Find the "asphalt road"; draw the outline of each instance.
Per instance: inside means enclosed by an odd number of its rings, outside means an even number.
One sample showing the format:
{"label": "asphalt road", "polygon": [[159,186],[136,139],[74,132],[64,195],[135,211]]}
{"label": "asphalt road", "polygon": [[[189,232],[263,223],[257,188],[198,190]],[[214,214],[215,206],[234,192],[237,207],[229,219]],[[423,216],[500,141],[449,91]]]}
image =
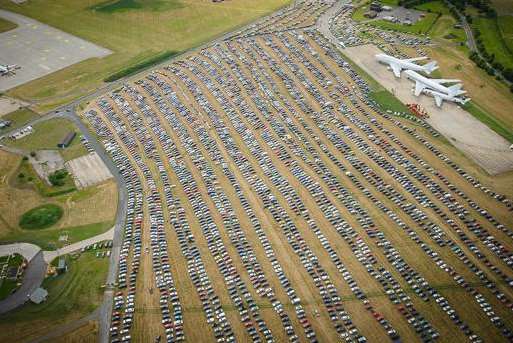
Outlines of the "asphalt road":
{"label": "asphalt road", "polygon": [[42,251],[39,251],[32,259],[28,265],[24,275],[22,286],[12,295],[0,302],[0,314],[2,314],[12,310],[24,304],[28,300],[28,296],[40,286],[46,274],[47,265],[44,260]]}

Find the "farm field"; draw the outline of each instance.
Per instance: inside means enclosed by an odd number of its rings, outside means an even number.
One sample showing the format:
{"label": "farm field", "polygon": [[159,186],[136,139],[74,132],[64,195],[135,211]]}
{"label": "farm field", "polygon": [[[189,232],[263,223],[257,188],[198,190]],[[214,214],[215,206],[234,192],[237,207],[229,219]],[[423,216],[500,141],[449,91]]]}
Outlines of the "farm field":
{"label": "farm field", "polygon": [[[19,173],[19,166],[24,162],[20,156],[0,151],[0,160],[4,162],[0,166],[0,242],[24,242],[33,243],[46,250],[52,250],[65,244],[59,241],[60,235],[67,235],[69,244],[104,232],[112,227],[116,212],[117,200],[117,189],[114,180],[109,180],[99,185],[57,196],[47,197],[39,193],[38,189],[28,185],[22,186],[15,182]],[[19,219],[26,211],[44,204],[55,204],[64,209],[63,217],[54,225],[46,229],[34,230],[25,230],[19,227]]]}
{"label": "farm field", "polygon": [[26,100],[35,104],[38,111],[43,112],[71,101],[81,95],[92,92],[102,85],[104,78],[121,69],[147,59],[164,51],[183,51],[199,45],[223,33],[234,29],[288,4],[290,0],[264,0],[260,1],[240,0],[216,3],[206,0],[161,1],[157,0],[112,1],[96,0],[86,2],[78,0],[59,0],[50,2],[42,0],[30,1],[19,5],[7,0],[0,0],[0,7],[25,15],[114,51],[114,53],[104,58],[87,60],[11,90],[7,93]]}
{"label": "farm field", "polygon": [[[135,341],[161,336],[192,341],[220,339],[246,341],[253,339],[300,340],[336,341],[343,337],[355,340],[363,336],[373,343],[395,339],[415,343],[431,337],[441,342],[461,342],[474,335],[488,341],[506,342],[513,323],[510,305],[513,293],[507,283],[513,273],[508,265],[511,242],[513,176],[511,172],[491,178],[459,152],[446,140],[435,136],[426,128],[381,112],[370,104],[369,89],[334,47],[312,29],[236,37],[193,53],[92,101],[80,115],[108,150],[127,184],[129,210],[118,277],[119,295],[114,298],[113,321],[132,320],[123,326]],[[387,93],[374,95],[394,109],[398,105]],[[501,319],[491,319],[489,308]],[[128,292],[135,287],[135,299]]]}
{"label": "farm field", "polygon": [[27,304],[16,310],[0,317],[0,339],[4,341],[16,337],[17,342],[28,342],[48,332],[53,328],[63,323],[79,319],[87,315],[93,311],[100,305],[103,295],[102,287],[108,267],[108,259],[96,257],[94,252],[85,252],[74,258],[67,256],[68,272],[55,277],[47,277],[44,281],[42,286],[48,291],[48,299],[42,304]]}

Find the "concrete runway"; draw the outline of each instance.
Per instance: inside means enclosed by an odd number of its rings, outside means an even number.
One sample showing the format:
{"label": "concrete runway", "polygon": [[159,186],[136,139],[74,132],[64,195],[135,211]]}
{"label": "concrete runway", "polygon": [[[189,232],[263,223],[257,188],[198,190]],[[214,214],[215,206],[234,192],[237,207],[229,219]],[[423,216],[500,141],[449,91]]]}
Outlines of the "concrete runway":
{"label": "concrete runway", "polygon": [[30,81],[84,60],[96,57],[103,57],[113,52],[72,35],[27,17],[0,9],[0,17],[8,20],[17,24],[17,28],[0,34],[0,64],[17,65],[21,67],[13,76],[0,76],[0,91],[5,91]]}
{"label": "concrete runway", "polygon": [[388,71],[386,67],[375,60],[375,55],[383,52],[374,45],[365,45],[344,49],[343,52],[385,88],[393,93],[402,103],[418,103],[426,110],[430,117],[426,121],[434,128],[443,135],[456,147],[490,174],[495,175],[513,170],[513,151],[509,149],[510,143],[487,126],[454,103],[444,102],[441,109],[436,106],[433,98],[426,95],[416,97],[410,90],[415,84],[404,76],[399,79],[395,78],[392,72]]}

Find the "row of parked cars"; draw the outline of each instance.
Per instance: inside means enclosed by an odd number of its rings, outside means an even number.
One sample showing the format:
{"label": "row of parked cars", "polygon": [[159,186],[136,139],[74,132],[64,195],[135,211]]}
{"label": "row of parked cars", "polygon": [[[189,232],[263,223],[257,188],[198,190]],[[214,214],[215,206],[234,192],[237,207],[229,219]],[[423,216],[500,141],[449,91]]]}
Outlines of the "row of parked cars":
{"label": "row of parked cars", "polygon": [[[511,207],[510,200],[489,190],[451,161],[414,130],[384,113],[368,98],[369,88],[326,40],[312,30],[301,33],[278,33],[260,38],[244,38],[216,44],[101,99],[85,115],[116,164],[127,186],[128,208],[119,264],[118,291],[114,297],[111,330],[112,342],[130,342],[135,308],[137,280],[142,254],[151,253],[153,283],[159,290],[159,303],[166,340],[172,342],[184,340],[182,297],[173,277],[169,246],[173,237],[187,263],[188,275],[195,287],[208,325],[218,342],[236,341],[232,325],[212,284],[212,272],[207,270],[197,243],[199,234],[205,242],[233,306],[248,337],[255,341],[274,341],[276,336],[258,304],[265,299],[271,303],[273,312],[290,341],[299,341],[302,336],[314,343],[318,336],[288,270],[281,263],[267,229],[255,213],[254,206],[263,206],[300,262],[301,271],[310,278],[335,331],[344,341],[367,341],[344,307],[340,289],[348,289],[392,340],[400,340],[399,334],[384,314],[378,311],[346,265],[345,259],[358,262],[419,337],[426,342],[436,340],[440,335],[399,282],[399,276],[422,301],[433,301],[472,342],[481,340],[446,298],[407,262],[369,211],[352,193],[356,190],[387,217],[387,223],[404,232],[459,287],[465,289],[490,321],[509,339],[512,333],[483,293],[469,283],[438,251],[449,251],[482,281],[504,306],[512,308],[512,302],[487,275],[493,272],[508,284],[513,282],[502,270],[512,265],[511,254],[491,232],[496,229],[511,237],[511,231],[457,187],[440,171],[431,166],[386,128],[385,120],[419,141],[466,180],[503,206]],[[329,262],[320,263],[319,254],[305,237],[304,228],[312,232],[329,258]],[[339,237],[352,256],[342,256],[332,239]],[[281,301],[272,285],[281,287],[291,307]],[[467,250],[484,262],[485,270],[473,263]],[[491,253],[505,263],[497,267],[486,257]],[[248,185],[259,201],[249,200],[244,185]],[[232,248],[243,265],[240,269],[229,252]],[[334,264],[338,274],[328,274],[326,263]],[[334,65],[342,69],[352,81],[342,79]],[[174,181],[187,198],[177,197]],[[249,240],[248,229],[256,234],[258,242]],[[261,246],[266,256],[258,256],[256,245]],[[386,263],[376,258],[376,250],[386,258]],[[476,237],[486,249],[486,253],[475,244]],[[265,258],[273,271],[263,268]]]}

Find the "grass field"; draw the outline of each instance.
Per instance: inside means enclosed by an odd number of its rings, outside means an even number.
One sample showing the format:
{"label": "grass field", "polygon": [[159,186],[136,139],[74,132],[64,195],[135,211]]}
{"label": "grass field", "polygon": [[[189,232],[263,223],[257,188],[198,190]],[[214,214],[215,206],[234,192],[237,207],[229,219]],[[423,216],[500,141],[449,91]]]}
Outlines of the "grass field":
{"label": "grass field", "polygon": [[[9,235],[1,236],[0,239],[3,243],[18,242],[25,242],[35,244],[39,246],[44,250],[54,250],[68,244],[74,243],[100,234],[112,228],[114,221],[107,221],[105,222],[101,222],[73,227],[51,228],[37,231],[19,230]],[[68,235],[68,242],[59,242],[59,237],[62,235]]]}
{"label": "grass field", "polygon": [[214,3],[209,0],[162,1],[158,0],[123,0],[106,2],[102,0],[90,0],[86,2],[79,0],[58,0],[50,2],[43,0],[35,0],[18,5],[8,0],[0,0],[0,7],[26,15],[110,49],[115,53],[103,59],[91,59],[62,70],[9,91],[9,94],[38,103],[38,110],[43,111],[68,102],[82,94],[92,92],[102,84],[102,80],[113,72],[126,66],[138,63],[164,51],[182,51],[201,44],[221,34],[232,30],[290,3],[290,0],[242,0]]}
{"label": "grass field", "polygon": [[68,272],[56,277],[48,277],[43,283],[42,287],[48,290],[48,299],[40,305],[28,304],[0,318],[0,341],[10,341],[15,336],[17,341],[26,341],[46,333],[53,327],[65,322],[81,318],[94,310],[101,302],[103,292],[101,288],[108,268],[108,259],[96,258],[94,252],[81,253],[79,259],[68,258]]}
{"label": "grass field", "polygon": [[450,15],[450,12],[446,5],[441,1],[432,1],[417,6],[414,8],[423,11],[428,11],[436,13],[440,13],[446,15]]}
{"label": "grass field", "polygon": [[17,24],[11,22],[5,19],[1,18],[0,19],[0,33],[8,31],[13,29],[17,27]]}
{"label": "grass field", "polygon": [[58,150],[57,144],[65,137],[68,132],[73,131],[77,133],[77,135],[69,146],[63,149],[59,149],[60,152],[65,161],[67,161],[87,154],[87,150],[80,141],[81,134],[76,126],[69,120],[61,118],[55,118],[35,124],[33,133],[21,139],[17,140],[5,141],[5,144],[16,148],[24,150],[27,152],[46,149]]}
{"label": "grass field", "polygon": [[513,54],[513,17],[512,15],[509,15],[505,16],[501,16],[497,17],[499,30],[504,42],[506,47],[510,54]]}
{"label": "grass field", "polygon": [[439,15],[434,13],[426,13],[426,16],[415,23],[411,25],[406,25],[395,23],[390,22],[385,20],[379,20],[368,22],[372,25],[383,29],[415,34],[427,34],[429,30],[433,27]]}
{"label": "grass field", "polygon": [[11,121],[11,125],[9,128],[1,129],[0,128],[0,132],[15,129],[21,127],[25,125],[30,121],[38,116],[35,112],[27,108],[24,108],[17,110],[2,116],[1,119]]}
{"label": "grass field", "polygon": [[472,26],[479,29],[485,50],[490,54],[495,54],[495,61],[499,62],[506,68],[513,68],[513,52],[509,50],[506,41],[508,41],[511,45],[511,35],[509,35],[507,40],[503,40],[501,33],[503,31],[510,33],[513,31],[513,20],[502,20],[502,27],[500,31],[497,19],[484,18],[482,17],[477,17],[473,19]]}
{"label": "grass field", "polygon": [[395,97],[387,90],[383,90],[378,92],[372,92],[370,96],[379,104],[385,111],[390,110],[394,112],[399,112],[410,113],[409,109],[400,101]]}
{"label": "grass field", "polygon": [[92,321],[71,332],[67,333],[67,334],[52,341],[54,343],[96,343],[98,339],[98,323]]}
{"label": "grass field", "polygon": [[[54,249],[67,243],[57,241],[62,234],[68,234],[68,242],[75,242],[104,232],[112,227],[117,208],[117,193],[115,181],[111,180],[96,186],[52,197],[45,197],[35,189],[31,187],[18,187],[10,181],[16,177],[21,162],[21,157],[0,151],[0,160],[4,163],[0,163],[0,242],[15,242],[24,241],[34,243],[45,249]],[[63,216],[56,225],[43,230],[23,230],[18,225],[19,217],[27,211],[42,204],[56,204],[65,210]]]}

